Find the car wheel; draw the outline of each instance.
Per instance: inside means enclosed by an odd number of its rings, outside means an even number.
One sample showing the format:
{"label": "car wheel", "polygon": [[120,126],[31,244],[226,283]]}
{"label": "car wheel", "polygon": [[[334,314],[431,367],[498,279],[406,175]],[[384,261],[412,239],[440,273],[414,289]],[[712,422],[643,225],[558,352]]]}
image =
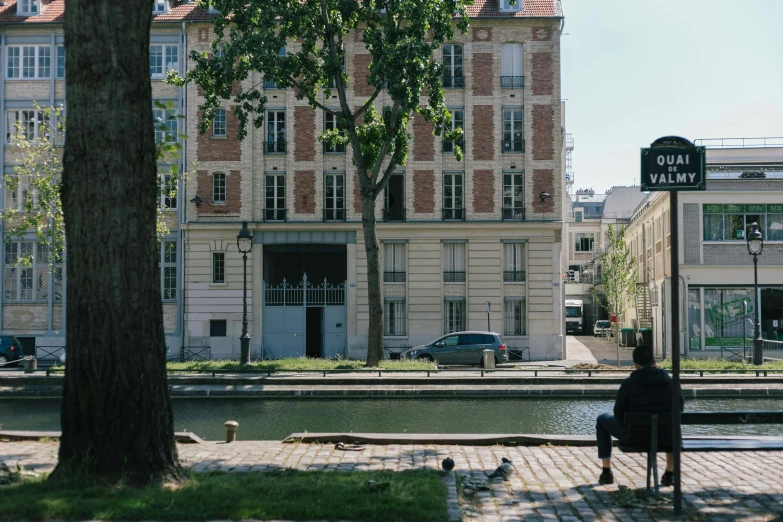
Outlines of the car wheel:
{"label": "car wheel", "polygon": [[417,357],[418,362],[419,361],[426,362],[433,362],[433,357],[427,354],[424,354]]}
{"label": "car wheel", "polygon": [[3,355],[0,355],[0,368],[5,367],[5,366],[8,361],[8,360],[7,356]]}

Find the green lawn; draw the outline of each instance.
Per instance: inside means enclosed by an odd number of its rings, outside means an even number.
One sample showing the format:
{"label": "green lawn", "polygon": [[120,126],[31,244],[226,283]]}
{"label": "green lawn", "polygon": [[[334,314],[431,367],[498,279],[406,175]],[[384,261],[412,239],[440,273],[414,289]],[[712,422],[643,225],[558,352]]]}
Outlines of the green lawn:
{"label": "green lawn", "polygon": [[[735,370],[763,370],[768,369],[783,370],[783,361],[774,361],[766,362],[760,366],[756,366],[736,360],[716,359],[697,359],[689,358],[680,360],[680,369],[695,370],[700,370],[715,369],[726,370],[730,369]],[[665,359],[658,363],[660,367],[667,369],[671,369],[671,359]]]}
{"label": "green lawn", "polygon": [[[366,363],[362,361],[343,359],[327,359],[300,357],[251,362],[242,368],[249,370],[257,369],[262,370],[324,370],[357,369],[365,368]],[[210,370],[214,369],[225,370],[240,369],[240,364],[234,360],[213,360],[215,361],[168,362],[166,367],[170,370]],[[427,370],[436,368],[434,363],[409,360],[382,360],[378,366],[383,369],[394,370]]]}
{"label": "green lawn", "polygon": [[0,520],[39,520],[60,519],[83,520],[144,520],[181,521],[261,519],[313,520],[318,519],[378,522],[397,521],[441,522],[447,520],[446,487],[437,471],[412,470],[400,472],[385,471],[371,472],[305,472],[291,471],[248,473],[194,473],[186,484],[174,490],[153,486],[142,489],[123,487],[89,486],[54,487],[44,480],[27,481],[0,488]]}

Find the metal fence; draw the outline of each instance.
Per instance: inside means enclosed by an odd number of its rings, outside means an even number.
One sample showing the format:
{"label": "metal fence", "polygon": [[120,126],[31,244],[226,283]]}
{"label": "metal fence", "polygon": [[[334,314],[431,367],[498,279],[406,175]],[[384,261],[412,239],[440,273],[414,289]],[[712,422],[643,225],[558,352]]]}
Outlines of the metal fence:
{"label": "metal fence", "polygon": [[763,357],[768,358],[783,359],[783,341],[764,340],[762,345],[762,349]]}
{"label": "metal fence", "polygon": [[322,283],[318,284],[311,283],[305,274],[299,284],[291,284],[285,279],[278,285],[272,286],[264,281],[264,306],[295,306],[318,305],[345,305],[345,281],[335,285],[329,284],[325,277]]}

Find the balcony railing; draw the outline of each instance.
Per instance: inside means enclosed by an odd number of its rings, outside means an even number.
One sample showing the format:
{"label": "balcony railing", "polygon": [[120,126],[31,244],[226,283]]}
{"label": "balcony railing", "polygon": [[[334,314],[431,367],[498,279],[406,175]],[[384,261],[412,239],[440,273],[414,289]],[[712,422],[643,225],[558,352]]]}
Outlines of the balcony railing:
{"label": "balcony railing", "polygon": [[525,140],[502,140],[502,153],[523,153],[525,150]]}
{"label": "balcony railing", "polygon": [[501,76],[501,88],[524,88],[524,76]]}
{"label": "balcony railing", "polygon": [[465,220],[465,209],[448,209],[444,208],[442,211],[442,220]]}
{"label": "balcony railing", "polygon": [[286,141],[282,139],[278,139],[277,141],[269,141],[265,142],[265,153],[279,153],[281,154],[286,152]]}
{"label": "balcony railing", "polygon": [[323,142],[323,153],[346,153],[346,144],[334,144]]}
{"label": "balcony railing", "polygon": [[286,221],[286,209],[264,209],[264,221]]}
{"label": "balcony railing", "polygon": [[463,140],[455,141],[447,140],[443,140],[443,153],[454,153],[454,146],[457,145],[464,151],[465,148]]}
{"label": "balcony railing", "polygon": [[264,89],[279,89],[282,87],[279,87],[275,81],[265,81],[264,84]]}
{"label": "balcony railing", "polygon": [[465,271],[443,271],[443,282],[465,282]]}
{"label": "balcony railing", "polygon": [[444,88],[460,88],[464,87],[464,76],[459,76],[443,75],[443,84]]}
{"label": "balcony railing", "polygon": [[406,272],[388,272],[384,271],[384,283],[402,283],[406,281]]}
{"label": "balcony railing", "polygon": [[526,271],[503,271],[504,282],[526,282]]}
{"label": "balcony railing", "polygon": [[323,221],[344,221],[346,218],[345,209],[323,209]]}
{"label": "balcony railing", "polygon": [[508,208],[502,208],[502,219],[507,220],[525,220],[525,207],[520,207]]}
{"label": "balcony railing", "polygon": [[397,208],[387,209],[386,207],[382,212],[382,220],[386,222],[391,221],[406,221],[406,209],[404,208],[401,209]]}

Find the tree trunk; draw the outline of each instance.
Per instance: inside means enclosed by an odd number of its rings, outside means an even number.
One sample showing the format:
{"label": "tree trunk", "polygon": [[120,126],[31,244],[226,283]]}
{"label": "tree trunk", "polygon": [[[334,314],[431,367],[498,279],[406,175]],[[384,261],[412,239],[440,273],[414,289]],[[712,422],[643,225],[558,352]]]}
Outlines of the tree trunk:
{"label": "tree trunk", "polygon": [[68,129],[64,155],[63,202],[67,243],[67,366],[61,415],[62,431],[58,464],[52,476],[58,480],[76,476],[103,482],[115,482],[121,479],[134,484],[181,479],[182,475],[173,434],[173,420],[165,367],[165,349],[156,235],[156,166],[149,64],[149,40],[152,0],[69,0],[65,16],[66,81],[68,92]]}
{"label": "tree trunk", "polygon": [[362,222],[367,262],[368,294],[369,317],[368,334],[367,366],[376,367],[383,358],[383,305],[381,295],[380,260],[379,249],[376,232],[375,205],[375,199],[361,190],[362,212]]}
{"label": "tree trunk", "polygon": [[[619,321],[615,321],[614,325],[617,356],[617,365],[618,369],[621,366],[620,351],[619,325]],[[613,314],[617,319],[620,315],[616,313],[617,314]]]}

